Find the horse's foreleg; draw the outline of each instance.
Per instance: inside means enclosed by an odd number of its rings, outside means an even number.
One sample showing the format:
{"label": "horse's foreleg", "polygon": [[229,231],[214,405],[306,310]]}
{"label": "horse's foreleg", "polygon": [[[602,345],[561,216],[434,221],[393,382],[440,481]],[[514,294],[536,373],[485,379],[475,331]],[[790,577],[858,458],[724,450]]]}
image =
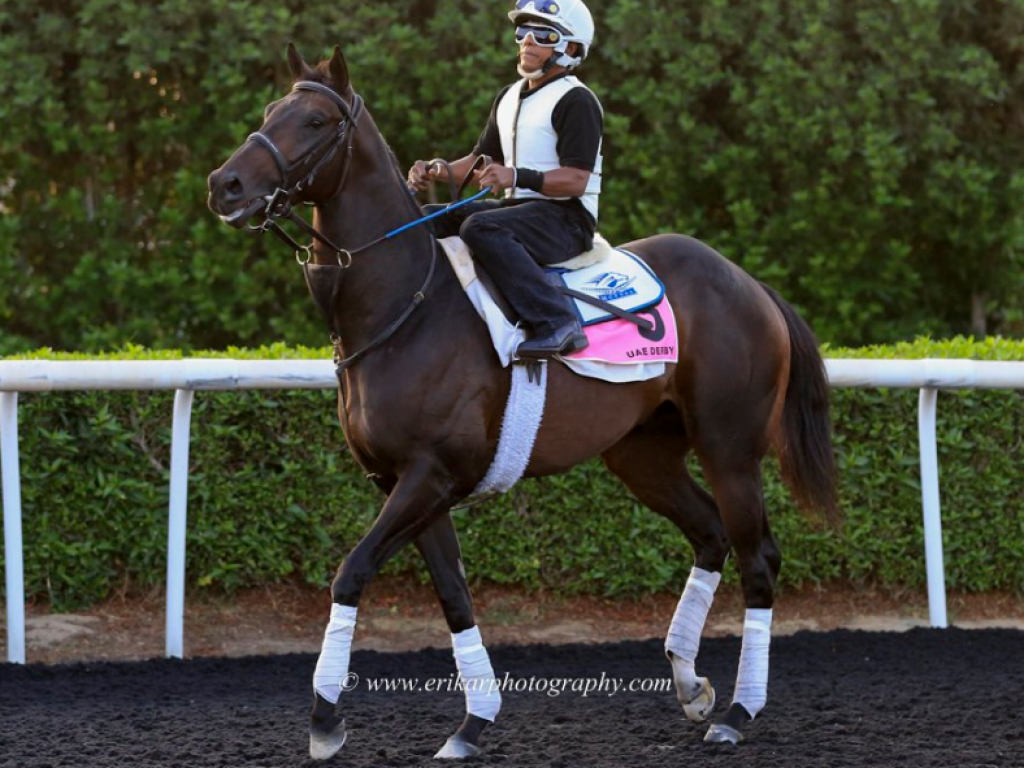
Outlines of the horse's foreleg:
{"label": "horse's foreleg", "polygon": [[488,654],[475,621],[472,600],[467,583],[456,530],[449,514],[444,514],[416,539],[416,545],[425,560],[452,636],[453,651],[459,676],[465,688],[466,707],[467,713],[460,727],[434,757],[439,758],[461,758],[473,756],[480,753],[479,740],[485,727],[495,720],[501,705],[501,697]]}
{"label": "horse's foreleg", "polygon": [[439,515],[446,512],[452,501],[452,484],[444,472],[430,462],[410,465],[400,477],[372,528],[344,560],[331,587],[333,602],[331,615],[314,675],[314,702],[310,728],[310,754],[315,759],[328,759],[340,750],[346,738],[345,722],[337,713],[337,705],[347,681],[351,646],[359,600],[365,587],[392,556],[426,529]]}

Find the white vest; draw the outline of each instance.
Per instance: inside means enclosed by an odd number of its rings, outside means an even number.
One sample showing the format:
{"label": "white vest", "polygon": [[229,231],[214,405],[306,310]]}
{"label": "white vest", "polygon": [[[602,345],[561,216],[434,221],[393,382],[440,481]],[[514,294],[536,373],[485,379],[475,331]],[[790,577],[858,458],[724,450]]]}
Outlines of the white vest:
{"label": "white vest", "polygon": [[[496,119],[506,166],[526,168],[545,172],[561,168],[557,151],[557,135],[552,122],[555,105],[574,87],[587,87],[574,76],[567,76],[549,83],[527,98],[520,100],[519,95],[527,83],[525,79],[509,88],[498,104]],[[596,221],[598,216],[598,199],[601,189],[601,176],[603,160],[599,143],[594,169],[589,178],[585,192],[580,200]],[[516,188],[505,190],[505,198],[572,199],[568,197],[554,198],[529,189]]]}

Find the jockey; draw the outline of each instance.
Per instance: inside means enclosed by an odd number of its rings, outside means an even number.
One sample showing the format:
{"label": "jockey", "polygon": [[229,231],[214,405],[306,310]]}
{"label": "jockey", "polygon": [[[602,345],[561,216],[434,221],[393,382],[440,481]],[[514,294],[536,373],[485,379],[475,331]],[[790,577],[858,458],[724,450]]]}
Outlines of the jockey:
{"label": "jockey", "polygon": [[[603,110],[596,96],[572,74],[589,53],[595,29],[591,14],[582,0],[519,0],[508,16],[515,25],[515,38],[519,46],[517,70],[522,79],[502,89],[496,97],[487,124],[471,154],[449,164],[457,184],[483,155],[493,160],[476,174],[476,182],[505,197],[474,202],[438,219],[435,231],[439,237],[459,234],[496,283],[530,335],[519,347],[516,356],[533,359],[574,352],[588,346],[577,315],[560,292],[546,280],[542,266],[562,262],[590,249],[596,229],[602,165]],[[422,192],[432,180],[448,180],[448,169],[417,160],[408,173],[410,189]]]}

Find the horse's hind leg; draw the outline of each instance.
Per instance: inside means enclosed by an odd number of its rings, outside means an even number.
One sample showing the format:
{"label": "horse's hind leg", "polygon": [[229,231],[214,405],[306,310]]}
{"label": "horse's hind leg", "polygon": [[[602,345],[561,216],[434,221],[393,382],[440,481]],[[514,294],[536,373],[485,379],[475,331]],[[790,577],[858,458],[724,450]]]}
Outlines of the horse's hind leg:
{"label": "horse's hind leg", "polygon": [[501,697],[490,661],[475,620],[472,600],[466,579],[457,533],[450,514],[444,514],[414,541],[425,560],[452,636],[453,650],[459,675],[465,686],[467,715],[457,732],[450,737],[434,758],[464,758],[480,754],[479,739],[485,727],[496,719],[501,703]]}
{"label": "horse's hind leg", "polygon": [[742,433],[722,431],[730,436],[701,454],[704,470],[714,492],[738,564],[746,607],[741,653],[732,704],[721,721],[710,728],[705,738],[708,743],[737,743],[742,740],[742,727],[760,713],[767,701],[767,691],[772,614],[775,582],[781,565],[781,554],[769,530],[765,509],[759,456],[743,450]]}
{"label": "horse's hind leg", "polygon": [[700,640],[729,548],[729,544],[715,503],[709,494],[697,485],[687,470],[685,457],[689,448],[678,412],[666,403],[646,425],[638,427],[603,456],[605,463],[645,505],[672,521],[685,535],[694,549],[695,561],[666,637],[666,654],[671,662],[677,697],[688,719],[698,723],[706,721],[714,706],[716,694],[707,679],[696,676],[695,665]]}

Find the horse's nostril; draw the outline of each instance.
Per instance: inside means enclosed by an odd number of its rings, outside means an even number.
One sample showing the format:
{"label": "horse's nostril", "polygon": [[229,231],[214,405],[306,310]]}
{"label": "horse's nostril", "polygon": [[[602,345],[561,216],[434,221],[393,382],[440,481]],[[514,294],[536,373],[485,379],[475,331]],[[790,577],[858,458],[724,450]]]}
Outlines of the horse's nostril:
{"label": "horse's nostril", "polygon": [[222,180],[222,193],[229,199],[234,200],[242,197],[243,193],[243,184],[237,176],[232,175]]}

